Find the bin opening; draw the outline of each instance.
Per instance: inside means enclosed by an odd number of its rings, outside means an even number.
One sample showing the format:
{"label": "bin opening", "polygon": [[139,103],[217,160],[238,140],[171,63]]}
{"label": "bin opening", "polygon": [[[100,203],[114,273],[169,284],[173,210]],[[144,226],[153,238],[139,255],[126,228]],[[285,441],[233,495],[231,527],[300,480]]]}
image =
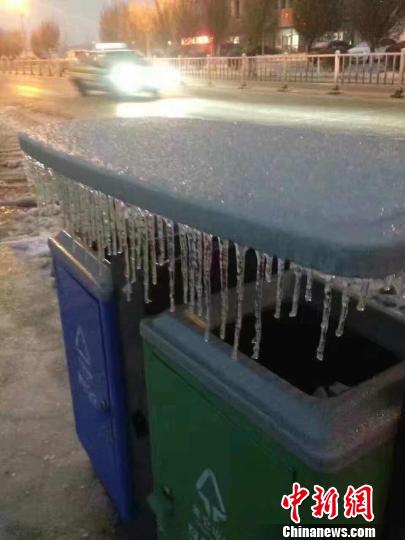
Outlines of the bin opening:
{"label": "bin opening", "polygon": [[[257,362],[294,386],[307,394],[322,398],[334,397],[388,369],[402,360],[399,356],[348,327],[342,337],[338,338],[333,335],[328,336],[324,362],[318,362],[313,353],[319,339],[319,323],[321,314],[314,304],[303,304],[296,318],[283,317],[279,319],[274,319],[274,309],[267,309],[262,313],[263,330],[260,355]],[[247,356],[251,357],[252,345],[255,335],[255,315],[244,316],[240,339],[240,351]],[[231,347],[233,342],[235,323],[228,323],[225,340]],[[220,333],[219,326],[212,331],[217,337]],[[332,326],[338,321],[334,320]]]}

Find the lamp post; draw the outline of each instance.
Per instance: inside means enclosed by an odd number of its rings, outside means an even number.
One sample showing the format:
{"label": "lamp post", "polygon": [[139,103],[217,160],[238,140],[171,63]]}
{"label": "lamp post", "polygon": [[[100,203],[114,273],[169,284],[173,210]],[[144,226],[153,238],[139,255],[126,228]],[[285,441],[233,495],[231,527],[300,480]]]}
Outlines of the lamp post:
{"label": "lamp post", "polygon": [[26,0],[8,0],[10,7],[18,13],[20,17],[20,24],[21,32],[23,43],[23,54],[25,55],[27,51],[27,42],[25,18],[26,18]]}

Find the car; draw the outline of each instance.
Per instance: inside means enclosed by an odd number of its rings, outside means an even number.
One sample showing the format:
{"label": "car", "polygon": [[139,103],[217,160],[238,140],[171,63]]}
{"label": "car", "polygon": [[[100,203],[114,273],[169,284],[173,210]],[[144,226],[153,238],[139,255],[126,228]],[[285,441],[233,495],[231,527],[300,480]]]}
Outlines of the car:
{"label": "car", "polygon": [[124,45],[100,44],[93,50],[80,53],[78,60],[69,67],[69,78],[73,84],[84,97],[93,91],[103,92],[118,97],[127,97],[145,93],[158,97],[162,90],[181,85],[180,77],[176,70],[167,65],[161,64],[154,64],[135,50],[128,48]]}
{"label": "car", "polygon": [[66,54],[65,56],[66,60],[70,61],[71,62],[75,62],[80,61],[80,60],[85,53],[86,55],[86,49],[69,49]]}
{"label": "car", "polygon": [[[343,54],[347,52],[350,46],[346,41],[340,40],[333,40],[328,42],[318,42],[311,48],[310,53],[312,55],[320,55],[324,56],[331,55],[335,55],[338,51]],[[322,60],[322,64],[326,64],[333,68],[334,58],[327,57]],[[310,62],[314,64],[318,61],[316,57],[311,57]]]}
{"label": "car", "polygon": [[[401,53],[401,51],[405,49],[405,41],[401,41],[387,47],[386,52],[389,53]],[[399,58],[394,55],[389,57],[389,67],[395,71],[399,71],[401,63]]]}
{"label": "car", "polygon": [[311,48],[310,53],[320,55],[327,55],[334,54],[338,51],[342,53],[346,53],[350,47],[349,43],[345,41],[341,40],[334,40],[327,42],[320,42],[316,43],[314,47]]}
{"label": "car", "polygon": [[[358,55],[362,55],[368,57],[372,53],[372,49],[370,45],[366,42],[362,42],[346,51],[350,54]],[[374,53],[386,53],[389,47],[396,44],[395,40],[388,38],[384,38],[379,42],[375,48]]]}
{"label": "car", "polygon": [[405,41],[402,41],[395,43],[387,47],[386,52],[389,53],[396,53],[401,52],[404,48],[405,50]]}
{"label": "car", "polygon": [[360,55],[368,55],[371,53],[371,49],[370,45],[366,42],[360,42],[359,44],[355,46],[348,49],[347,53],[351,54]]}

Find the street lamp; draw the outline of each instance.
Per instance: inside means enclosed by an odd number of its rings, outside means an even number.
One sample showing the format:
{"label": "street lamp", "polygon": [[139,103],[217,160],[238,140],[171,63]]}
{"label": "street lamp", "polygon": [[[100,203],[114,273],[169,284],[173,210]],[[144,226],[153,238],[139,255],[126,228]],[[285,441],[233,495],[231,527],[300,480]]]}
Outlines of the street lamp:
{"label": "street lamp", "polygon": [[27,50],[26,46],[27,44],[26,27],[25,23],[26,9],[26,0],[8,0],[9,7],[13,10],[19,13],[20,17],[21,31],[23,42],[23,53],[25,54]]}

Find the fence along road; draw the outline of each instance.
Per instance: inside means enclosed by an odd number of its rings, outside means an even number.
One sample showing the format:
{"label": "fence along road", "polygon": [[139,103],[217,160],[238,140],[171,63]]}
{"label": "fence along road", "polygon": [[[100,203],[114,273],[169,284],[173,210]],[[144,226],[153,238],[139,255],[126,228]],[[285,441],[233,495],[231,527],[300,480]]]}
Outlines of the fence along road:
{"label": "fence along road", "polygon": [[[295,54],[269,55],[262,56],[220,57],[175,58],[153,59],[156,64],[162,63],[173,65],[186,79],[204,81],[210,84],[216,81],[233,81],[244,87],[250,82],[280,82],[285,84],[294,82],[319,83],[330,83],[336,86],[349,84],[366,85],[396,85],[401,86],[405,84],[405,48],[400,53],[337,54],[329,55]],[[38,59],[0,59],[0,73],[21,75],[51,77],[62,77],[67,74],[69,67],[69,60],[63,59],[42,60]]]}

